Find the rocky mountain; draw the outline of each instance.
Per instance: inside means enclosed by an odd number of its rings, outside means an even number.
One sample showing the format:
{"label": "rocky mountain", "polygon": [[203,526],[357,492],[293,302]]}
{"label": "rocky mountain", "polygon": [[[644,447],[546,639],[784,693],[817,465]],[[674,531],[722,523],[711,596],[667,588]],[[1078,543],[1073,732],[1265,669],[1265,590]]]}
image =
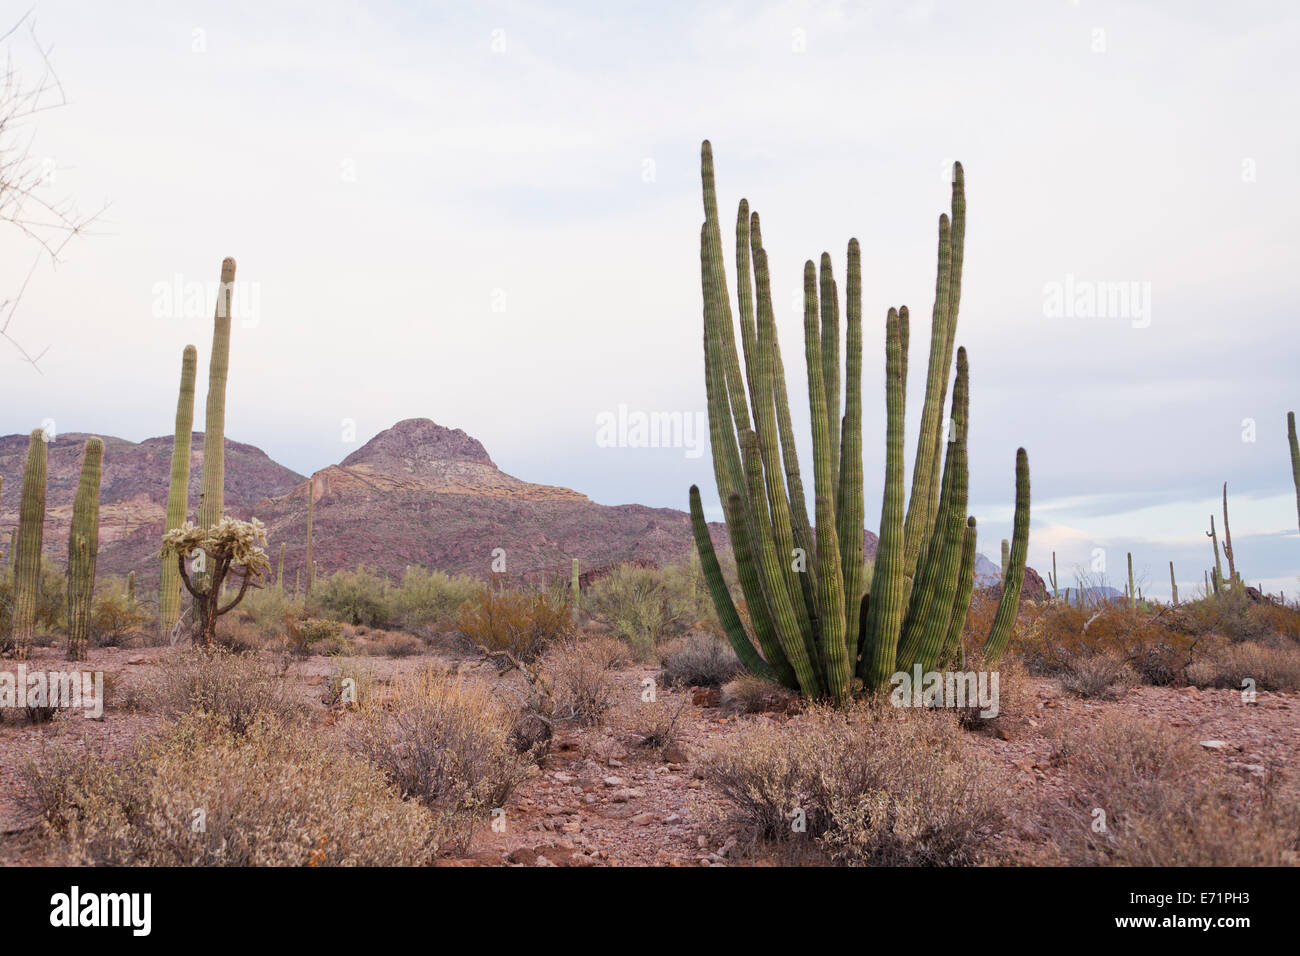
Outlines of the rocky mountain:
{"label": "rocky mountain", "polygon": [[[575,490],[527,482],[502,472],[476,438],[426,419],[407,419],[378,434],[338,464],[321,469],[309,479],[276,463],[256,447],[226,440],[226,511],[241,518],[257,517],[268,526],[268,551],[274,568],[284,543],[286,580],[291,586],[304,568],[308,493],[314,498],[313,557],[321,573],[365,565],[397,577],[410,564],[485,577],[503,557],[507,574],[516,580],[568,574],[575,556],[585,572],[622,562],[659,564],[685,557],[692,546],[688,515],[680,510],[637,505],[601,506]],[[101,491],[101,574],[123,574],[134,569],[141,583],[151,587],[158,577],[157,546],[163,530],[172,441],[168,435],[138,443],[107,437]],[[62,565],[85,435],[69,432],[49,443],[45,552]],[[16,526],[27,435],[0,437],[0,548],[8,549],[8,531]],[[203,433],[194,433],[189,494],[191,518],[197,507],[203,455]],[[867,557],[875,556],[878,538],[868,530],[863,538]],[[725,525],[713,524],[714,542],[721,549],[727,542]],[[998,568],[981,555],[981,573]]]}

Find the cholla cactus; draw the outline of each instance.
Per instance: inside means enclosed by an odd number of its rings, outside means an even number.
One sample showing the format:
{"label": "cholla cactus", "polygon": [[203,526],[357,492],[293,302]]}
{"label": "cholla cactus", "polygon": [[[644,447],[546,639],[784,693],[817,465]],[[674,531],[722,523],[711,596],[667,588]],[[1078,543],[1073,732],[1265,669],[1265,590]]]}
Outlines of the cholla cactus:
{"label": "cholla cactus", "polygon": [[[170,530],[163,538],[162,555],[171,557],[176,563],[183,584],[193,597],[197,616],[198,642],[211,647],[215,634],[216,620],[241,602],[249,588],[260,588],[260,579],[271,567],[263,547],[266,541],[266,529],[258,519],[247,522],[226,516],[212,527],[204,529],[187,522],[184,527]],[[228,575],[233,573],[241,576],[240,587],[235,597],[223,606],[220,602],[220,594]],[[185,562],[190,556],[196,559],[195,578],[191,578]]]}

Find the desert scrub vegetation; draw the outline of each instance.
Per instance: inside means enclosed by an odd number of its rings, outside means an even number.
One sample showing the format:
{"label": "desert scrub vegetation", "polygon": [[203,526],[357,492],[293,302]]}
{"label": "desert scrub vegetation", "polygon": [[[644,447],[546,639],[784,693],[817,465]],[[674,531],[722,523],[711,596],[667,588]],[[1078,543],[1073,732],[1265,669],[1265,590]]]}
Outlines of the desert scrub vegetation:
{"label": "desert scrub vegetation", "polygon": [[583,724],[597,724],[617,702],[617,689],[613,669],[626,661],[626,646],[613,638],[595,637],[555,646],[541,663],[541,672],[552,688],[553,698],[553,712],[556,718]]}
{"label": "desert scrub vegetation", "polygon": [[1197,657],[1187,668],[1186,675],[1188,683],[1198,687],[1243,689],[1247,680],[1253,681],[1255,689],[1265,691],[1300,691],[1300,646],[1286,639],[1278,640],[1271,646],[1250,641],[1235,643],[1215,637],[1197,649]]}
{"label": "desert scrub vegetation", "polygon": [[1113,652],[1107,651],[1077,658],[1065,664],[1059,675],[1063,689],[1079,697],[1110,700],[1119,697],[1131,686],[1137,683],[1137,675],[1127,662]]}
{"label": "desert scrub vegetation", "polygon": [[626,642],[637,660],[646,661],[653,657],[655,646],[660,640],[681,636],[693,630],[713,627],[712,609],[699,571],[690,564],[676,563],[656,568],[628,564],[620,565],[590,586],[583,596],[584,608],[592,618],[609,626],[617,636]]}
{"label": "desert scrub vegetation", "polygon": [[489,653],[505,654],[525,663],[537,660],[550,646],[570,636],[573,630],[572,615],[568,602],[558,601],[545,591],[488,590],[484,588],[475,600],[463,607],[455,619],[455,627],[470,644]]}
{"label": "desert scrub vegetation", "polygon": [[1073,784],[1066,794],[1052,802],[1043,815],[1063,862],[1079,865],[1194,866],[1256,866],[1300,863],[1300,797],[1293,787],[1285,791],[1270,773],[1258,782],[1244,783],[1224,772],[1194,739],[1168,726],[1114,713],[1092,726],[1060,724],[1049,729],[1057,741],[1053,762],[1065,769]]}
{"label": "desert scrub vegetation", "polygon": [[967,865],[990,861],[1011,813],[1006,796],[965,738],[953,714],[902,710],[870,702],[846,711],[819,707],[778,727],[761,718],[753,721],[737,736],[716,746],[707,759],[706,775],[732,804],[737,821],[755,836],[778,842],[810,840],[825,860],[847,865]]}
{"label": "desert scrub vegetation", "polygon": [[368,761],[269,717],[259,718],[238,734],[214,714],[190,714],[164,727],[156,736],[140,741],[127,757],[115,760],[87,752],[51,750],[26,766],[25,775],[46,828],[69,864],[171,866],[410,866],[430,863],[443,836],[437,816],[417,801],[405,800]]}
{"label": "desert scrub vegetation", "polygon": [[240,655],[216,646],[212,649],[195,648],[178,655],[163,669],[157,692],[160,712],[169,717],[179,717],[189,713],[201,713],[222,724],[233,734],[244,733],[261,720],[274,718],[281,722],[289,722],[302,713],[300,707],[288,698],[289,690],[284,670],[255,654]]}
{"label": "desert scrub vegetation", "polygon": [[435,813],[456,847],[466,850],[474,829],[492,809],[502,807],[512,791],[529,774],[532,763],[514,744],[515,713],[484,683],[427,669],[400,677],[363,699],[346,735],[352,750],[368,759],[403,796],[415,798]]}
{"label": "desert scrub vegetation", "polygon": [[660,681],[666,686],[720,686],[735,677],[741,670],[740,662],[731,646],[712,634],[693,633],[669,645],[663,654]]}
{"label": "desert scrub vegetation", "polygon": [[315,583],[310,600],[317,613],[349,625],[401,630],[425,637],[431,637],[440,629],[450,627],[461,608],[480,597],[486,590],[484,583],[465,575],[452,575],[413,566],[407,568],[400,582],[395,584],[379,572],[364,567],[349,571],[338,571]]}

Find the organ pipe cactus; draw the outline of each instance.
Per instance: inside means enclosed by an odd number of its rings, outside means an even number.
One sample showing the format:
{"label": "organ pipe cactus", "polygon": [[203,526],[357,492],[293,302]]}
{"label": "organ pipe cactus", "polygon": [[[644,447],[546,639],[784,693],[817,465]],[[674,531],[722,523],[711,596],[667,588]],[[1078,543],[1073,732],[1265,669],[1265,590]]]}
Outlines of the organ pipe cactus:
{"label": "organ pipe cactus", "polygon": [[14,553],[14,608],[12,616],[12,637],[16,657],[21,660],[26,658],[33,637],[41,580],[41,558],[46,501],[47,453],[47,435],[43,429],[35,429],[30,435],[21,495],[18,533]]}
{"label": "organ pipe cactus", "polygon": [[1008,568],[1010,556],[1010,540],[1005,538],[1001,540],[1001,574],[1003,579],[1005,579]]}
{"label": "organ pipe cactus", "polygon": [[[176,414],[165,524],[167,530],[181,527],[185,522],[188,510],[188,497],[197,359],[197,348],[188,344],[183,351],[181,374]],[[159,624],[162,635],[170,635],[180,617],[181,581],[175,562],[162,558],[159,597]],[[205,469],[209,448],[205,439]]]}
{"label": "organ pipe cactus", "polygon": [[[98,438],[90,438],[85,443],[79,483],[74,502],[68,544],[68,571],[67,592],[68,660],[79,661],[85,659],[98,547],[99,501],[104,443]],[[131,576],[128,586],[133,597],[134,580]]]}
{"label": "organ pipe cactus", "polygon": [[204,438],[203,468],[198,519],[198,527],[208,528],[217,524],[224,515],[224,456],[226,391],[229,365],[233,284],[236,271],[236,261],[232,258],[225,258],[222,263],[220,283],[215,313],[212,351],[210,362]]}
{"label": "organ pipe cactus", "polygon": [[[878,546],[869,590],[863,561],[864,508],[862,464],[862,294],[860,249],[856,239],[848,243],[841,351],[839,293],[829,254],[804,265],[804,347],[812,436],[812,523],[796,448],[759,217],[742,199],[736,219],[736,317],[725,273],[711,146],[701,148],[705,218],[700,237],[706,391],[714,472],[749,616],[747,631],[718,565],[696,486],[690,493],[692,526],[705,580],[724,630],[745,668],[813,697],[845,698],[859,683],[870,689],[884,687],[895,672],[958,657],[974,578],[975,524],[966,514],[969,371],[964,350],[959,350],[946,449],[941,421],[954,354],[965,223],[964,179],[960,165],[954,165],[952,217],[940,216],[938,264],[926,384],[910,499],[904,497],[904,419],[910,319],[906,306],[889,310],[886,320],[886,473]],[[1003,601],[985,647],[996,659],[1010,634],[1023,580],[1029,506],[1028,457],[1020,450],[1017,467],[1017,512]]]}

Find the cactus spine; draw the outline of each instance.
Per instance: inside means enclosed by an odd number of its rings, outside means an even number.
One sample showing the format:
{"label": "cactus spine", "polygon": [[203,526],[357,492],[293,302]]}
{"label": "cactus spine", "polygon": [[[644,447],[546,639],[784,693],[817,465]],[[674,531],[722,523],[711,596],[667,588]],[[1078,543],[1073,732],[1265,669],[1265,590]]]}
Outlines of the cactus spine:
{"label": "cactus spine", "polygon": [[[185,523],[188,510],[188,497],[197,359],[197,348],[188,344],[183,351],[180,386],[175,417],[175,426],[166,514],[165,531],[180,527]],[[181,595],[181,578],[175,561],[168,557],[162,559],[159,598],[159,621],[161,633],[168,635],[179,620]],[[208,448],[205,436],[205,469]]]}
{"label": "cactus spine", "polygon": [[[968,405],[968,370],[964,350],[958,351],[952,426],[945,445],[941,418],[953,361],[965,218],[964,183],[960,165],[954,166],[952,219],[941,216],[930,356],[910,501],[905,496],[904,428],[910,316],[906,307],[890,309],[886,321],[886,478],[881,510],[880,537],[868,598],[862,549],[864,519],[861,402],[862,302],[860,250],[856,239],[848,244],[844,347],[841,353],[838,288],[828,254],[804,264],[804,342],[813,448],[813,531],[795,444],[759,218],[742,199],[736,218],[737,301],[743,369],[725,273],[711,146],[704,142],[701,162],[705,219],[700,236],[706,391],[714,472],[752,628],[747,634],[716,561],[696,487],[691,489],[692,524],[705,580],[726,634],[745,666],[813,697],[845,698],[852,690],[855,673],[869,689],[883,687],[894,672],[914,662],[936,663],[958,653],[973,583],[975,523],[967,520],[966,418]],[[1017,525],[1020,547],[1011,549],[1004,600],[1013,620],[1021,586],[1028,530],[1028,465],[1022,449],[1023,481],[1018,469]],[[841,354],[844,372],[841,416]]]}
{"label": "cactus spine", "polygon": [[309,597],[313,586],[315,566],[313,559],[314,490],[314,475],[308,482],[306,487],[307,499],[306,557],[305,562],[307,571],[306,590],[305,594]]}
{"label": "cactus spine", "polygon": [[12,633],[17,659],[25,659],[33,636],[41,583],[41,557],[46,500],[47,436],[43,429],[36,429],[30,434],[21,499],[18,537],[15,552],[14,599]]}
{"label": "cactus spine", "polygon": [[225,258],[222,263],[220,283],[214,321],[212,352],[210,362],[205,426],[202,480],[198,518],[200,527],[207,528],[216,524],[224,516],[224,457],[226,389],[229,365],[232,297],[236,266],[234,258]]}
{"label": "cactus spine", "polygon": [[1228,562],[1229,567],[1228,586],[1236,586],[1240,584],[1240,580],[1236,570],[1230,530],[1228,514],[1227,483],[1223,484],[1223,507],[1224,531],[1223,552]]}
{"label": "cactus spine", "polygon": [[1300,517],[1300,443],[1297,439],[1296,421],[1294,411],[1288,411],[1287,418],[1288,438],[1293,479],[1296,494],[1298,519]]}
{"label": "cactus spine", "polygon": [[1174,565],[1172,561],[1169,561],[1171,585],[1172,599],[1172,604],[1176,605],[1179,603],[1178,594],[1178,589],[1174,569]]}
{"label": "cactus spine", "polygon": [[[104,445],[99,438],[89,438],[85,444],[79,484],[74,503],[68,545],[67,621],[69,638],[67,655],[69,660],[85,660],[86,647],[98,549],[99,501]],[[133,599],[133,576],[128,578],[128,587]]]}

